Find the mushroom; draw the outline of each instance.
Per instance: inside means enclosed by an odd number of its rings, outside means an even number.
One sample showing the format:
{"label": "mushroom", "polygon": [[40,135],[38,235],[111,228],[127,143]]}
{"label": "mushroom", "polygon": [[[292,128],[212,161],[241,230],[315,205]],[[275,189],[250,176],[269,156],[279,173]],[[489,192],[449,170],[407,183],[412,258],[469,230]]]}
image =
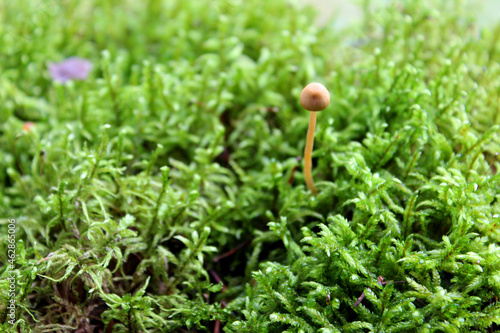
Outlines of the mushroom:
{"label": "mushroom", "polygon": [[304,154],[304,175],[307,187],[315,194],[318,192],[314,184],[312,176],[312,153],[314,140],[314,136],[316,124],[317,112],[325,109],[330,104],[330,95],[327,89],[321,83],[309,83],[302,91],[300,95],[300,103],[306,110],[310,111],[310,118]]}

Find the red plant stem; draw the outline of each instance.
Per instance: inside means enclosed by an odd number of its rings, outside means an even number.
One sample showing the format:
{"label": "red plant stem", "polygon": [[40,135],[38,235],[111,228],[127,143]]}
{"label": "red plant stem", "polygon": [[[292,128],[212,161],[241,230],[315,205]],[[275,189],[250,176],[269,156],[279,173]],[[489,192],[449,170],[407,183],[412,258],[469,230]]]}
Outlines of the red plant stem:
{"label": "red plant stem", "polygon": [[223,293],[226,289],[226,287],[222,280],[218,275],[213,269],[210,269],[209,272],[217,283],[223,282],[222,283],[222,291]]}
{"label": "red plant stem", "polygon": [[243,243],[232,249],[221,255],[214,258],[213,257],[213,262],[218,262],[218,261],[227,257],[230,256],[235,253],[239,250],[251,244],[252,241],[251,240]]}

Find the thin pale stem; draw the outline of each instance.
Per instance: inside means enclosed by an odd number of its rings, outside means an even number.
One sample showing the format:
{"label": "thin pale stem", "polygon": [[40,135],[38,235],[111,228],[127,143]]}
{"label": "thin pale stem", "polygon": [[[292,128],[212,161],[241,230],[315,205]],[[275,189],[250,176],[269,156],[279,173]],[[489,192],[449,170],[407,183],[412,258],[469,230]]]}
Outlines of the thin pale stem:
{"label": "thin pale stem", "polygon": [[310,114],[310,118],[304,154],[304,175],[307,187],[311,191],[315,194],[319,193],[314,185],[312,174],[312,155],[314,140],[314,136],[316,124],[317,112],[311,111]]}

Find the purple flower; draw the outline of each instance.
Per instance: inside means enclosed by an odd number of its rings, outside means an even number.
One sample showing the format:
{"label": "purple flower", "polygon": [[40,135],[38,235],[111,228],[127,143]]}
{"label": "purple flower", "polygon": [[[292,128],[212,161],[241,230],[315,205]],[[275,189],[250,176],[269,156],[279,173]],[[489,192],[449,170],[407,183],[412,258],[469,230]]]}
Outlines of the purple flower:
{"label": "purple flower", "polygon": [[52,79],[63,84],[69,80],[76,79],[83,80],[87,78],[92,67],[92,64],[89,60],[76,57],[71,57],[59,63],[49,63],[48,68]]}

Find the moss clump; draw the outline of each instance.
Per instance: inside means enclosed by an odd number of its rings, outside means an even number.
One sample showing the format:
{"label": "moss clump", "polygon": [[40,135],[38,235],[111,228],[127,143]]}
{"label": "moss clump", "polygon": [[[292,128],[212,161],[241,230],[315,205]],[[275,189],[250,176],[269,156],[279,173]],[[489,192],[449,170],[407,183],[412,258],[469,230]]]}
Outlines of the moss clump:
{"label": "moss clump", "polygon": [[[314,14],[283,1],[131,1],[93,0],[85,1],[0,1],[0,259],[8,264],[8,221],[16,219],[16,261],[0,268],[0,322],[3,330],[68,332],[72,331],[159,332],[191,330],[241,332],[321,331],[326,332],[461,332],[494,330],[500,322],[500,246],[500,180],[498,154],[500,150],[500,56],[500,25],[479,30],[459,1],[400,1],[374,12],[366,5],[363,23],[345,32],[314,26]],[[319,194],[313,197],[306,189],[298,156],[302,156],[309,115],[301,109],[298,98],[303,85],[315,81],[323,82],[331,93],[332,105],[320,115],[312,168]],[[51,79],[46,65],[73,56],[89,59],[94,66],[88,79],[60,84]],[[13,325],[6,307],[15,300],[16,317]],[[14,275],[15,293],[10,294],[10,279]]]}

